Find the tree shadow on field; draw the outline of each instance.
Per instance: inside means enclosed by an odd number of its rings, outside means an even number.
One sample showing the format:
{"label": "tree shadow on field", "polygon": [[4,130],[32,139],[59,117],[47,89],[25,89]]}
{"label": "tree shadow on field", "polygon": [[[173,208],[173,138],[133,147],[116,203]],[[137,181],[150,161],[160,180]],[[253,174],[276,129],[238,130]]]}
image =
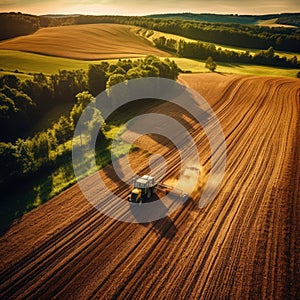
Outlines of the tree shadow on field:
{"label": "tree shadow on field", "polygon": [[20,222],[24,214],[38,207],[75,183],[75,179],[72,161],[70,161],[70,153],[65,153],[65,154],[57,158],[54,165],[43,168],[33,175],[25,176],[1,187],[0,213],[0,236],[4,234],[10,227],[14,223]]}
{"label": "tree shadow on field", "polygon": [[239,67],[237,68],[242,68],[243,66],[237,63],[233,63],[227,62],[229,63],[218,63],[218,66],[228,67],[230,68],[234,68]]}
{"label": "tree shadow on field", "polygon": [[1,191],[2,197],[0,204],[0,236],[4,235],[9,229],[12,224],[20,222],[24,214],[39,206],[44,203],[48,200],[53,188],[53,180],[52,176],[42,172],[36,175],[36,180],[34,180],[30,177],[26,179],[26,178],[5,186]]}
{"label": "tree shadow on field", "polygon": [[214,71],[214,73],[218,74],[219,75],[224,76],[226,75],[222,72],[218,71]]}

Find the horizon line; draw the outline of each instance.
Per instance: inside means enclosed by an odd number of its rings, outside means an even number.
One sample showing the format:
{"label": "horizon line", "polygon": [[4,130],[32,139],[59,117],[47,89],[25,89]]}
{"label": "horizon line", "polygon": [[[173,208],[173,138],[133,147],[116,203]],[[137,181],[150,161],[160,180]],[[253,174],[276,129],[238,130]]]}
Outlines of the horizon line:
{"label": "horizon line", "polygon": [[38,14],[30,13],[19,11],[0,11],[0,14],[11,13],[28,15],[37,16],[46,16],[50,15],[55,16],[109,16],[138,17],[156,16],[163,15],[180,15],[184,14],[199,15],[211,15],[232,16],[241,16],[239,17],[248,16],[261,16],[289,14],[300,14],[300,10],[299,12],[286,12],[288,11],[275,13],[255,14],[249,14],[227,13],[222,13],[200,12],[202,13],[196,12],[173,12],[157,13],[142,15],[137,15],[115,14],[95,14],[73,13],[52,13]]}

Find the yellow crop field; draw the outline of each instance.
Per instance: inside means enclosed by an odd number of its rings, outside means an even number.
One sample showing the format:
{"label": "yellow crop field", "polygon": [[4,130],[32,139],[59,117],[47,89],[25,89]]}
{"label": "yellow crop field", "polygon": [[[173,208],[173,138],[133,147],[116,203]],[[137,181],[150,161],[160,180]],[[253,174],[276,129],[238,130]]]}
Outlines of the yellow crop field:
{"label": "yellow crop field", "polygon": [[167,53],[154,47],[152,43],[141,37],[136,34],[138,27],[115,24],[88,24],[86,25],[76,25],[42,28],[33,34],[19,37],[4,41],[0,43],[0,49],[12,50],[16,50],[53,56],[63,57],[88,60],[118,58],[138,57],[151,54],[159,56],[169,56]]}

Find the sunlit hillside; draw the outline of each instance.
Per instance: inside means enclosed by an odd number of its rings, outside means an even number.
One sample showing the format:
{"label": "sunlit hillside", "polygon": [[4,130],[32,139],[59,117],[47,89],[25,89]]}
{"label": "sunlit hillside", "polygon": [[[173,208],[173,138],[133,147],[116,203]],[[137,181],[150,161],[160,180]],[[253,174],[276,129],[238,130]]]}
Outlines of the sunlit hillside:
{"label": "sunlit hillside", "polygon": [[0,43],[0,49],[18,50],[35,53],[79,59],[92,59],[138,57],[150,54],[161,56],[168,56],[167,53],[154,47],[150,42],[140,37],[135,34],[137,27],[115,24],[88,24],[86,25],[77,25],[43,28],[30,35],[17,37]]}

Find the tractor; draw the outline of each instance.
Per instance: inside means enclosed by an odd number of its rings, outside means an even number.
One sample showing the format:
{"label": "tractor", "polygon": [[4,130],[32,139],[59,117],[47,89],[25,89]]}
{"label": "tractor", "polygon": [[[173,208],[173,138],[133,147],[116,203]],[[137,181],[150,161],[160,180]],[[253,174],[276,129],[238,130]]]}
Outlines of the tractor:
{"label": "tractor", "polygon": [[128,196],[128,200],[129,202],[138,203],[142,203],[151,200],[152,196],[155,194],[156,196],[165,195],[171,192],[173,196],[176,195],[176,197],[184,198],[188,197],[188,194],[181,190],[173,187],[174,186],[167,185],[161,182],[155,181],[153,176],[145,175],[140,178],[135,180],[134,183],[133,189],[131,192],[130,196]]}
{"label": "tractor", "polygon": [[128,197],[128,201],[136,203],[140,203],[144,202],[148,200],[153,196],[155,188],[157,187],[157,182],[155,182],[154,177],[147,175],[145,175],[140,178],[135,180],[134,183],[134,187],[132,191],[130,196]]}

